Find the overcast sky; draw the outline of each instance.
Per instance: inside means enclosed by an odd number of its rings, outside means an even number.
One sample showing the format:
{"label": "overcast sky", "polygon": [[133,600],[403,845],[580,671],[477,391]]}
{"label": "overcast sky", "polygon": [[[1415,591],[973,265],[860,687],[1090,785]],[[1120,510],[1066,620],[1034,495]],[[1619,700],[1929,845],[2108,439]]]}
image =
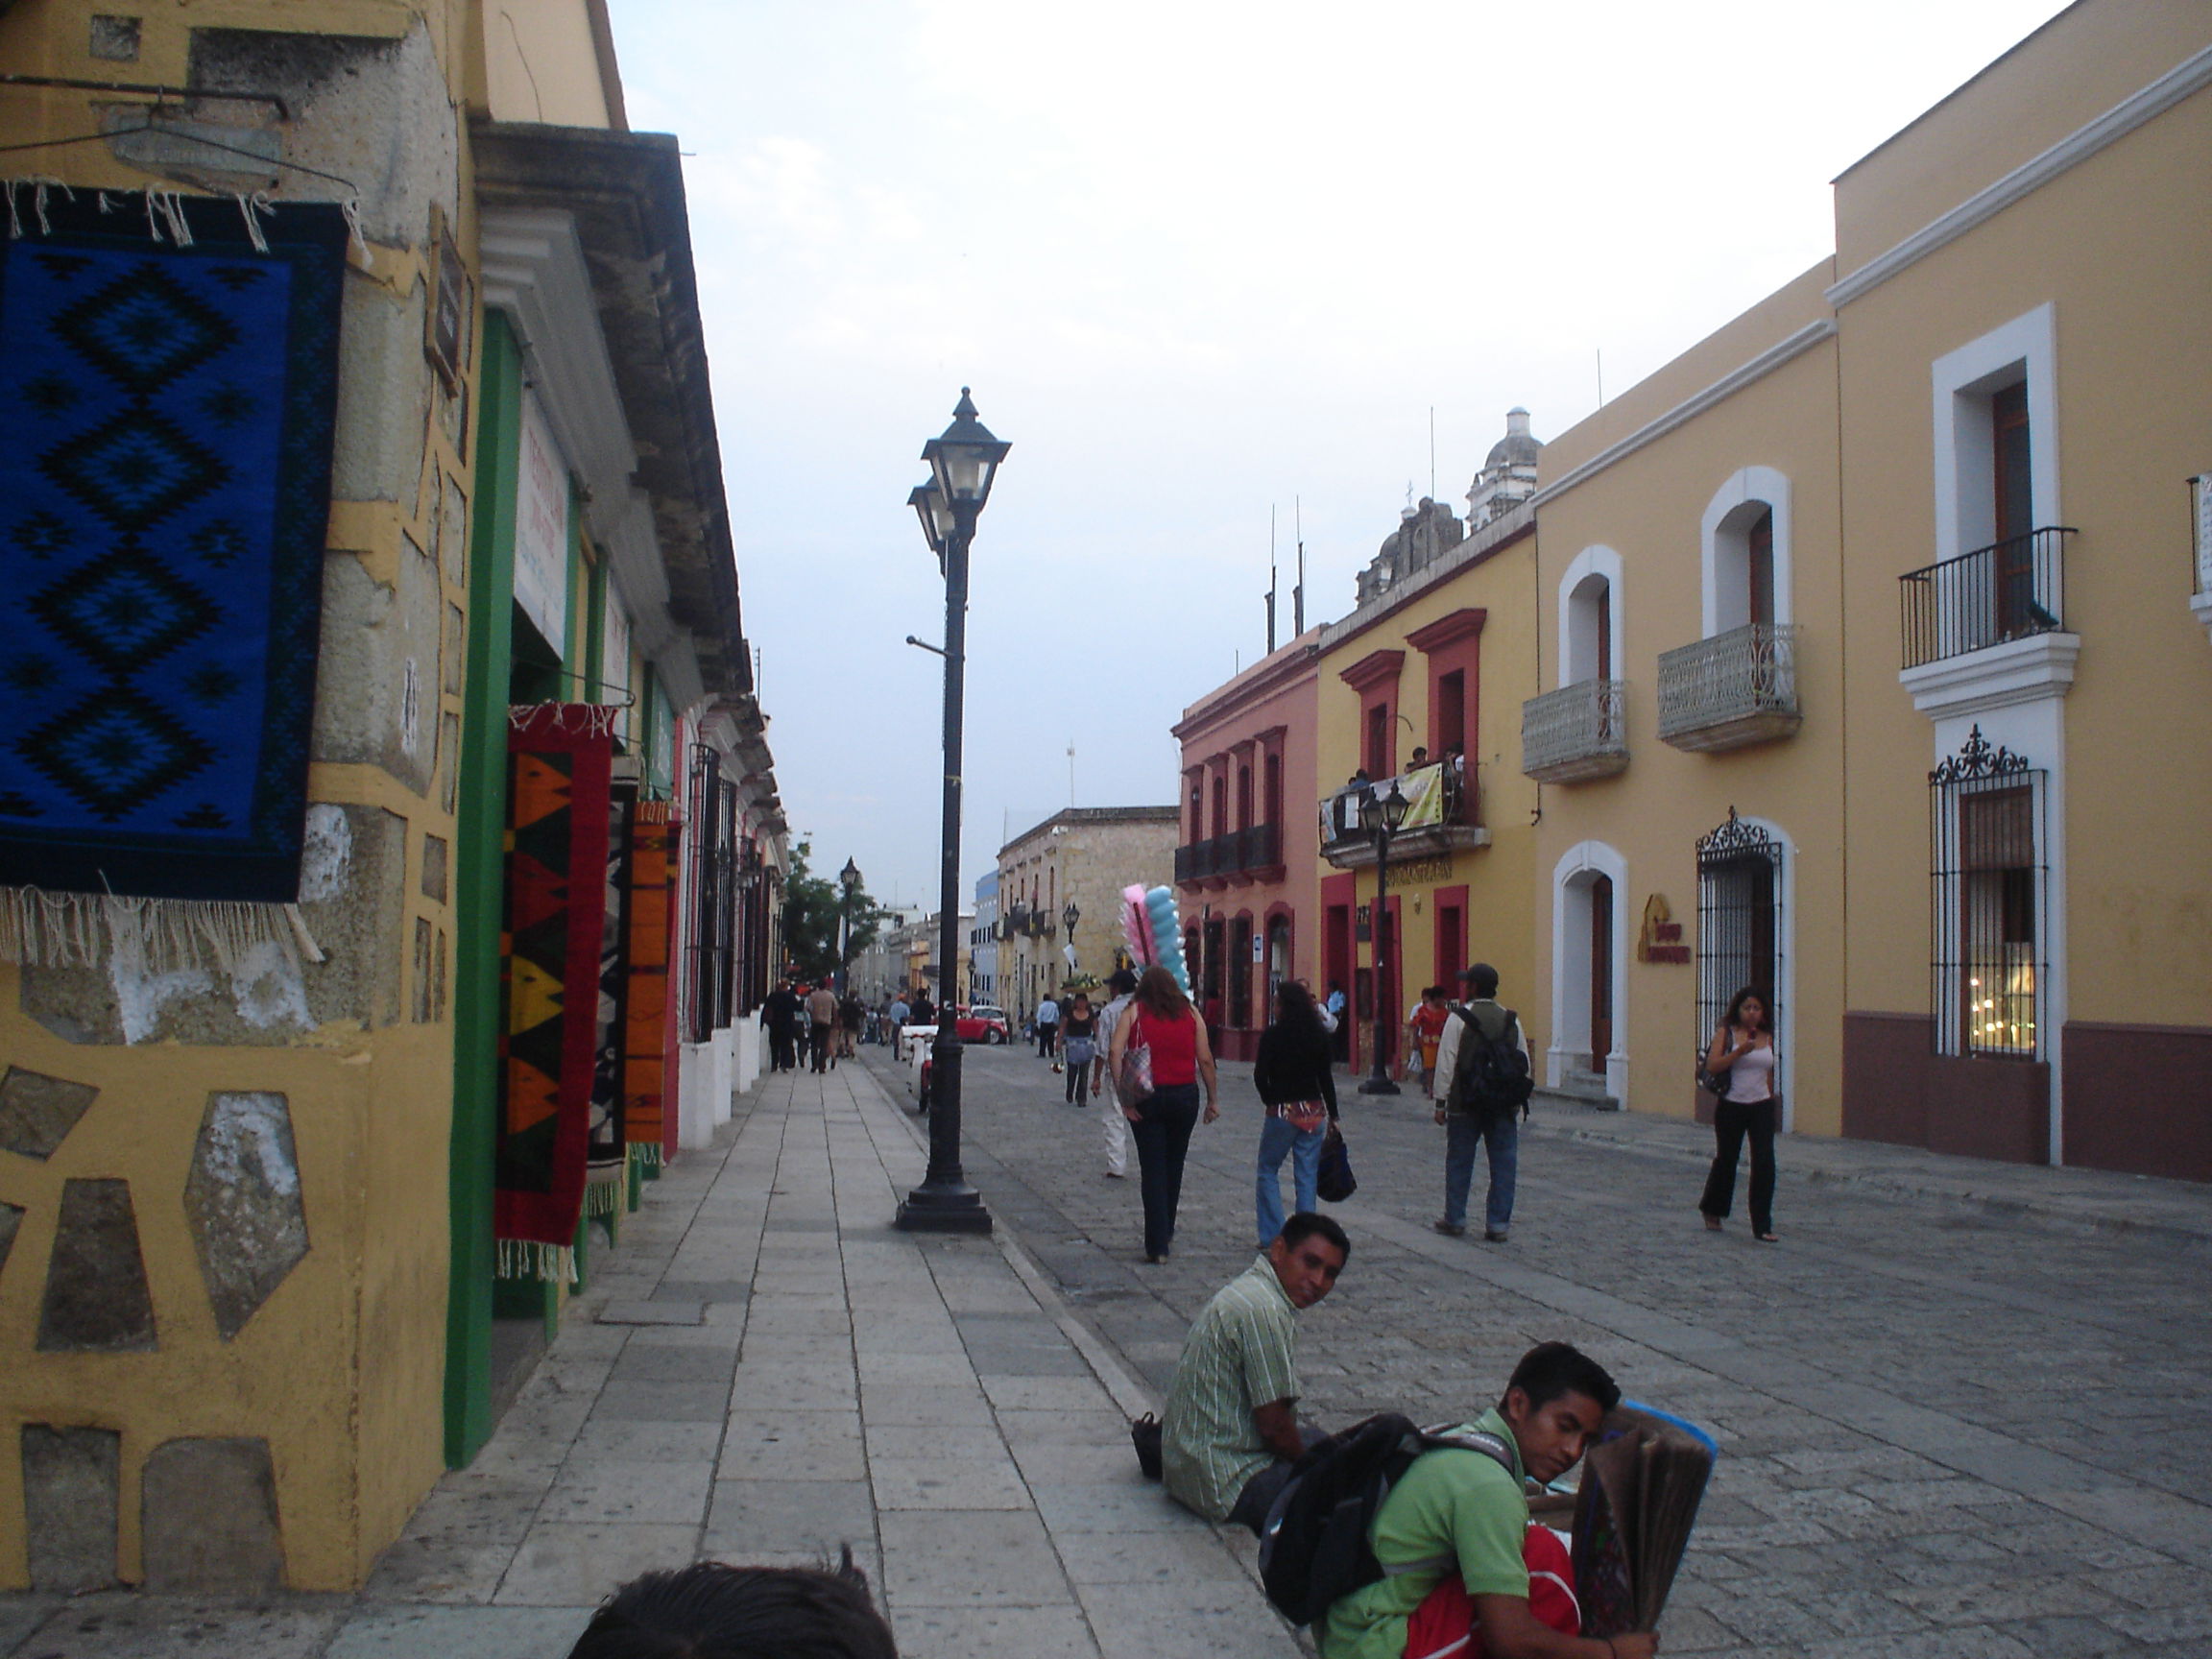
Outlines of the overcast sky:
{"label": "overcast sky", "polygon": [[1830,179],[2063,8],[2050,0],[1860,0],[1848,7],[1733,0],[1701,5],[1132,0],[1106,7],[1024,0],[612,0],[631,125],[681,135],[747,634],[757,648],[781,800],[826,872],[854,856],[878,898],[935,903],[939,871],[941,663],[902,638],[942,639],[943,587],[905,499],[965,383],[993,432],[1013,445],[974,544],[962,894],[1006,838],[1071,802],[1088,806],[1173,802],[1180,757],[1168,731],[1188,704],[1263,653],[1271,508],[1277,519],[1283,639],[1289,637],[1294,502],[1303,504],[1309,624],[1349,612],[1355,577],[1414,494],[1434,493],[1455,509],[1515,403],[1547,440],[1582,418],[1619,393],[1833,250]]}

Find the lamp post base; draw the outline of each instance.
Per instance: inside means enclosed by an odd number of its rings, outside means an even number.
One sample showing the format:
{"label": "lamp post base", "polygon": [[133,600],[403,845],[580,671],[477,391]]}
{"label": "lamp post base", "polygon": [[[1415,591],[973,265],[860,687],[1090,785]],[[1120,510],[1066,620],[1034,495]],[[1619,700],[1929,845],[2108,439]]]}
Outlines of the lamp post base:
{"label": "lamp post base", "polygon": [[934,1190],[926,1185],[912,1190],[899,1206],[894,1224],[900,1230],[911,1232],[975,1235],[988,1235],[994,1230],[994,1220],[977,1191],[966,1187]]}
{"label": "lamp post base", "polygon": [[1402,1093],[1400,1087],[1379,1069],[1363,1080],[1357,1086],[1357,1093],[1366,1095],[1396,1095]]}

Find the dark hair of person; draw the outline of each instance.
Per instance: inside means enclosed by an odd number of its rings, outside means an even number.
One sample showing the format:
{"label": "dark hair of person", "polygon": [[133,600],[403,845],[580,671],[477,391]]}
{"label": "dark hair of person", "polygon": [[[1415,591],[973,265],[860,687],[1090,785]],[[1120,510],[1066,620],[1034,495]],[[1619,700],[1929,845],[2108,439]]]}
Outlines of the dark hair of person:
{"label": "dark hair of person", "polygon": [[1294,1246],[1310,1237],[1317,1236],[1336,1247],[1348,1263],[1352,1244],[1342,1227],[1331,1217],[1312,1212],[1297,1212],[1287,1217],[1279,1236],[1286,1246]]}
{"label": "dark hair of person", "polygon": [[601,1605],[569,1653],[569,1659],[898,1659],[890,1628],[870,1599],[867,1581],[847,1545],[834,1568],[771,1568],[701,1561],[678,1570],[648,1572],[623,1585]]}
{"label": "dark hair of person", "polygon": [[1508,1382],[1507,1392],[1520,1388],[1526,1395],[1532,1410],[1571,1393],[1579,1393],[1595,1401],[1604,1412],[1613,1410],[1621,1401],[1621,1390],[1602,1366],[1567,1342],[1551,1341],[1539,1344],[1521,1358]]}
{"label": "dark hair of person", "polygon": [[1745,1000],[1755,998],[1760,1002],[1762,1010],[1760,1022],[1756,1029],[1771,1033],[1771,1001],[1762,990],[1752,986],[1745,986],[1738,991],[1731,999],[1722,1023],[1734,1027],[1743,1026],[1742,1012]]}
{"label": "dark hair of person", "polygon": [[1476,962],[1469,966],[1464,975],[1474,996],[1479,998],[1494,998],[1499,985],[1499,975],[1495,967],[1483,962]]}
{"label": "dark hair of person", "polygon": [[1190,1004],[1171,972],[1164,967],[1155,965],[1146,969],[1140,981],[1135,996],[1137,1004],[1152,1015],[1165,1020],[1180,1018],[1189,1013]]}
{"label": "dark hair of person", "polygon": [[1107,980],[1107,989],[1117,996],[1134,994],[1138,984],[1138,979],[1135,974],[1126,968],[1117,970]]}
{"label": "dark hair of person", "polygon": [[1298,981],[1286,979],[1277,988],[1278,1023],[1293,1030],[1310,1033],[1317,1037],[1325,1036],[1318,1010],[1310,990]]}

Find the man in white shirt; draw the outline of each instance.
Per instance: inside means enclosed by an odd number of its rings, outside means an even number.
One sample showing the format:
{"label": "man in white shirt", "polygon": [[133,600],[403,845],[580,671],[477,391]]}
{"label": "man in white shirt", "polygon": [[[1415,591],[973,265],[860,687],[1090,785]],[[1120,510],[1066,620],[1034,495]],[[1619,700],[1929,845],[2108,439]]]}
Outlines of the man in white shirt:
{"label": "man in white shirt", "polygon": [[1039,1053],[1042,1058],[1053,1061],[1056,1051],[1056,1041],[1060,1018],[1060,1009],[1048,991],[1037,1006],[1035,1021]]}
{"label": "man in white shirt", "polygon": [[1107,1060],[1115,1028],[1131,1004],[1138,980],[1135,974],[1123,968],[1111,975],[1106,988],[1114,995],[1098,1014],[1090,1089],[1093,1099],[1102,1101],[1100,1116],[1105,1146],[1106,1177],[1124,1180],[1126,1173],[1127,1120]]}

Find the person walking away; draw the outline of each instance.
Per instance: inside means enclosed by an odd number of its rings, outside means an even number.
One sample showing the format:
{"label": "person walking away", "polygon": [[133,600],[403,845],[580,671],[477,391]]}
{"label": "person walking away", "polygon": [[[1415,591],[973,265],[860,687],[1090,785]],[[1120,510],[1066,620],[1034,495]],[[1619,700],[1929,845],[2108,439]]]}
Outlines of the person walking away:
{"label": "person walking away", "polygon": [[789,981],[778,985],[762,1001],[761,1019],[769,1033],[771,1053],[771,1070],[777,1071],[795,1070],[797,1066],[796,1039],[800,1010],[799,999]]}
{"label": "person walking away", "polygon": [[1349,1240],[1336,1221],[1303,1211],[1289,1218],[1252,1266],[1214,1294],[1191,1324],[1169,1385],[1162,1422],[1162,1474],[1168,1495],[1210,1522],[1235,1521],[1258,1533],[1298,1457],[1324,1435],[1296,1422],[1295,1408],[1302,1390],[1296,1368],[1296,1315],[1327,1296],[1349,1258]]}
{"label": "person walking away", "polygon": [[1153,965],[1141,977],[1131,1009],[1116,1026],[1108,1062],[1117,1079],[1121,1075],[1123,1058],[1133,1042],[1149,1048],[1153,1092],[1135,1105],[1124,1104],[1124,1115],[1131,1122],[1139,1155],[1146,1262],[1159,1265],[1169,1261],[1185,1161],[1190,1135],[1201,1118],[1200,1084],[1204,1091],[1203,1120],[1210,1123],[1218,1117],[1216,1069],[1205,1030],[1172,973]]}
{"label": "person walking away", "polygon": [[1113,997],[1099,1012],[1090,1088],[1093,1099],[1101,1101],[1099,1112],[1104,1144],[1106,1179],[1125,1179],[1129,1123],[1123,1113],[1124,1103],[1107,1058],[1114,1031],[1131,1005],[1138,981],[1135,974],[1127,969],[1118,969],[1108,979],[1107,988]]}
{"label": "person walking away", "polygon": [[1061,1016],[1059,1006],[1050,993],[1046,992],[1038,1006],[1035,1017],[1038,1050],[1040,1057],[1054,1062],[1055,1070],[1059,1070],[1059,1064],[1055,1058],[1057,1034]]}
{"label": "person walking away", "polygon": [[1092,1070],[1096,1034],[1096,1018],[1085,994],[1077,993],[1072,998],[1062,1023],[1060,1038],[1065,1059],[1066,1086],[1066,1104],[1079,1108],[1084,1104],[1085,1087]]}
{"label": "person walking away", "polygon": [[1488,1097],[1476,1086],[1485,1046],[1502,1045],[1519,1053],[1521,1078],[1530,1075],[1527,1040],[1515,1013],[1497,1003],[1498,974],[1490,964],[1477,962],[1459,975],[1468,998],[1448,1022],[1441,1039],[1431,1090],[1435,1122],[1447,1128],[1444,1215],[1433,1224],[1436,1231],[1452,1237],[1463,1236],[1477,1147],[1486,1147],[1490,1180],[1486,1197],[1484,1239],[1496,1243],[1507,1242],[1517,1182],[1517,1136],[1527,1095],[1510,1102]]}
{"label": "person walking away", "polygon": [[1280,1168],[1287,1156],[1292,1165],[1295,1212],[1314,1212],[1318,1166],[1327,1126],[1338,1117],[1328,1037],[1309,991],[1298,982],[1286,980],[1277,987],[1274,1019],[1261,1035],[1252,1078],[1264,1107],[1256,1167],[1256,1228],[1259,1248],[1265,1250],[1285,1228]]}
{"label": "person walking away", "polygon": [[826,982],[815,987],[805,998],[805,1006],[809,1024],[810,1046],[813,1073],[824,1073],[830,1069],[839,1015],[838,1002],[834,994]]}
{"label": "person walking away", "polygon": [[1425,988],[1418,1002],[1408,1014],[1407,1030],[1408,1061],[1420,1065],[1423,1093],[1434,1094],[1434,1078],[1443,1031],[1451,1017],[1446,988],[1437,985]]}
{"label": "person walking away", "polygon": [[1754,1238],[1763,1243],[1779,1241],[1772,1225],[1771,1206],[1776,1183],[1775,1140],[1778,1128],[1779,1100],[1773,1086],[1776,1057],[1767,1000],[1759,991],[1746,986],[1735,995],[1707,1052],[1706,1071],[1726,1077],[1726,1088],[1715,1109],[1716,1153],[1698,1207],[1708,1230],[1719,1232],[1731,1210],[1738,1163],[1744,1139],[1750,1140],[1749,1213]]}
{"label": "person walking away", "polygon": [[865,1004],[858,995],[849,991],[839,1003],[838,1033],[838,1058],[855,1058],[861,1031],[867,1016]]}
{"label": "person walking away", "polygon": [[902,1029],[910,1022],[911,1009],[902,995],[896,995],[889,1003],[886,1017],[889,1029],[889,1040],[894,1051],[894,1062],[904,1060]]}
{"label": "person walking away", "polygon": [[1312,1629],[1321,1659],[1399,1659],[1408,1652],[1408,1623],[1433,1595],[1460,1599],[1468,1636],[1436,1651],[1479,1651],[1505,1659],[1653,1659],[1658,1644],[1650,1631],[1590,1639],[1545,1625],[1531,1610],[1526,1547],[1529,1519],[1525,1479],[1549,1484],[1574,1465],[1621,1397],[1618,1385],[1597,1362],[1564,1342],[1545,1342],[1522,1357],[1499,1404],[1453,1432],[1486,1435],[1510,1454],[1513,1469],[1474,1449],[1441,1448],[1419,1455],[1380,1504],[1369,1537],[1383,1575],[1333,1602]]}

